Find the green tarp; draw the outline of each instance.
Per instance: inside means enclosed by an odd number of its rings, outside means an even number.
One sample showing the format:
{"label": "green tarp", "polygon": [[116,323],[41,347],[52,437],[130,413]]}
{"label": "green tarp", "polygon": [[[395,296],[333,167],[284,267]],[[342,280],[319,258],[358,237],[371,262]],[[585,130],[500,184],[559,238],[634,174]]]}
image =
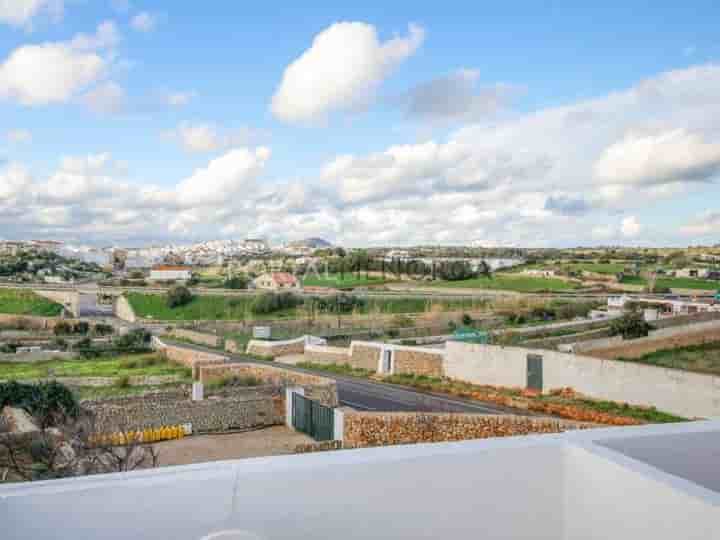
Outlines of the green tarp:
{"label": "green tarp", "polygon": [[462,327],[457,329],[453,332],[452,339],[453,341],[457,341],[475,343],[485,344],[489,343],[489,336],[488,332],[468,327]]}

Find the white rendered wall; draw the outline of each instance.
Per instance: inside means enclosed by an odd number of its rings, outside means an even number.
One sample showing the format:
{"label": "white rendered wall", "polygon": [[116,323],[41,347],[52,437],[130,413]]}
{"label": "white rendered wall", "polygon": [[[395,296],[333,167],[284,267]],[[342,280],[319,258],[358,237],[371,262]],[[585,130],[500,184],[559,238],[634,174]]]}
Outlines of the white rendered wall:
{"label": "white rendered wall", "polygon": [[581,393],[597,398],[640,405],[654,406],[661,410],[690,418],[720,418],[720,377],[646,365],[640,363],[598,359],[590,357],[545,350],[448,342],[446,346],[445,372],[448,377],[479,384],[514,387],[525,387],[527,383],[527,354],[537,354],[543,356],[543,391],[564,387],[571,387]]}

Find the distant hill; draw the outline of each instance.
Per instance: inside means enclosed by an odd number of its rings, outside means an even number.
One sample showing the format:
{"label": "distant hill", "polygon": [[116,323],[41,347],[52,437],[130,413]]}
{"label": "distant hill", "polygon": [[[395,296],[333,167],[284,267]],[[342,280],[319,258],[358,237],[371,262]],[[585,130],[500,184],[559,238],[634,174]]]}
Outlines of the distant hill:
{"label": "distant hill", "polygon": [[313,237],[302,240],[291,242],[287,245],[292,248],[301,248],[320,249],[332,247],[331,243],[321,238]]}

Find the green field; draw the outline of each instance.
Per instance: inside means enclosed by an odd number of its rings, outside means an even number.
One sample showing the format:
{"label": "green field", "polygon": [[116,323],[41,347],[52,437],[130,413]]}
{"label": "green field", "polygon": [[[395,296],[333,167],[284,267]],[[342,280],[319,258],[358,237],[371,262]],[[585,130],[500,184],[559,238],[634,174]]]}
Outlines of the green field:
{"label": "green field", "polygon": [[680,369],[690,371],[720,375],[720,341],[677,348],[660,350],[645,355],[636,359],[620,359],[624,361],[638,362],[662,367],[666,367]]}
{"label": "green field", "polygon": [[[250,310],[250,305],[255,296],[236,296],[232,297],[214,296],[194,296],[189,304],[169,309],[164,295],[129,293],[127,299],[138,317],[161,320],[241,320],[252,317]],[[278,317],[283,316],[283,312],[273,315]]]}
{"label": "green field", "polygon": [[0,289],[0,313],[36,316],[43,316],[52,317],[60,315],[63,308],[61,305],[39,296],[29,290],[9,289]]}
{"label": "green field", "polygon": [[564,264],[558,265],[563,269],[565,268],[576,271],[586,271],[600,274],[615,275],[623,271],[627,266],[621,263],[573,263],[569,264]]}
{"label": "green field", "polygon": [[579,288],[578,284],[555,278],[546,278],[512,274],[496,274],[491,277],[480,277],[467,280],[435,282],[430,283],[431,286],[449,288],[470,288],[502,290],[521,292],[547,292],[568,291]]}
{"label": "green field", "polygon": [[[249,308],[255,296],[224,297],[220,296],[195,296],[189,304],[173,308],[167,307],[165,296],[139,293],[128,293],[127,298],[138,317],[167,321],[200,320],[263,320],[281,318],[295,318],[305,316],[303,307],[282,310],[268,314],[254,315]],[[365,306],[356,310],[355,314],[400,314],[419,313],[436,310],[441,311],[483,309],[485,302],[478,299],[429,299],[413,297],[399,297],[395,298],[369,298]]]}
{"label": "green field", "polygon": [[375,276],[366,276],[363,274],[345,273],[346,274],[309,275],[302,280],[303,286],[335,288],[341,289],[346,288],[366,287],[371,286],[381,285],[389,282],[390,280]]}
{"label": "green field", "polygon": [[119,377],[126,376],[177,375],[189,376],[189,370],[182,366],[169,362],[153,353],[89,359],[58,360],[30,363],[0,363],[0,379],[12,380],[17,379],[42,379],[51,375],[57,377]]}
{"label": "green field", "polygon": [[[700,290],[715,291],[720,290],[720,281],[706,280],[691,278],[659,277],[656,281],[656,289],[662,289],[666,288],[673,289],[681,289]],[[647,286],[648,282],[646,278],[638,276],[625,276],[620,283],[627,284]]]}

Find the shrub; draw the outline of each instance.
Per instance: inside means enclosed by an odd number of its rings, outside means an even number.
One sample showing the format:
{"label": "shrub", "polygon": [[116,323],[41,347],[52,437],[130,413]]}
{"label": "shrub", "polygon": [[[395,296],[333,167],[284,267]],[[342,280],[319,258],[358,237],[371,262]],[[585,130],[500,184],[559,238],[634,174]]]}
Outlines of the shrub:
{"label": "shrub", "polygon": [[88,334],[90,327],[88,323],[84,321],[79,321],[74,325],[73,332],[77,334],[85,335]]}
{"label": "shrub", "polygon": [[305,301],[300,297],[290,292],[276,293],[267,292],[260,295],[255,298],[250,306],[250,310],[255,314],[267,314],[282,310],[297,307]]}
{"label": "shrub", "polygon": [[247,276],[241,275],[243,276],[235,276],[224,281],[222,287],[228,289],[247,289],[250,281]]}
{"label": "shrub", "polygon": [[167,305],[170,309],[186,305],[192,301],[192,294],[187,287],[181,285],[177,285],[170,288],[167,294]]}
{"label": "shrub", "polygon": [[464,325],[469,326],[473,324],[474,321],[472,317],[468,314],[463,314],[462,319],[463,326]]}
{"label": "shrub", "polygon": [[95,326],[94,331],[96,335],[101,336],[105,336],[114,334],[114,329],[112,325],[100,323]]}
{"label": "shrub", "polygon": [[80,407],[73,393],[65,386],[55,381],[35,384],[25,384],[12,381],[8,383],[0,383],[0,411],[4,406],[20,407],[36,418],[43,427],[49,426],[62,417],[69,417],[76,418],[80,412]]}
{"label": "shrub", "polygon": [[130,378],[128,375],[124,375],[115,379],[114,384],[115,388],[129,388],[130,386]]}
{"label": "shrub", "polygon": [[126,335],[119,336],[114,339],[112,344],[114,348],[124,351],[140,351],[148,349],[152,336],[150,332],[141,328],[129,331]]}
{"label": "shrub", "polygon": [[635,339],[648,336],[653,327],[645,321],[642,314],[638,312],[631,312],[625,314],[620,318],[612,321],[610,329],[611,335],[621,335],[625,339]]}
{"label": "shrub", "polygon": [[54,335],[58,336],[72,334],[73,328],[71,324],[65,321],[59,321],[55,326],[53,330]]}

